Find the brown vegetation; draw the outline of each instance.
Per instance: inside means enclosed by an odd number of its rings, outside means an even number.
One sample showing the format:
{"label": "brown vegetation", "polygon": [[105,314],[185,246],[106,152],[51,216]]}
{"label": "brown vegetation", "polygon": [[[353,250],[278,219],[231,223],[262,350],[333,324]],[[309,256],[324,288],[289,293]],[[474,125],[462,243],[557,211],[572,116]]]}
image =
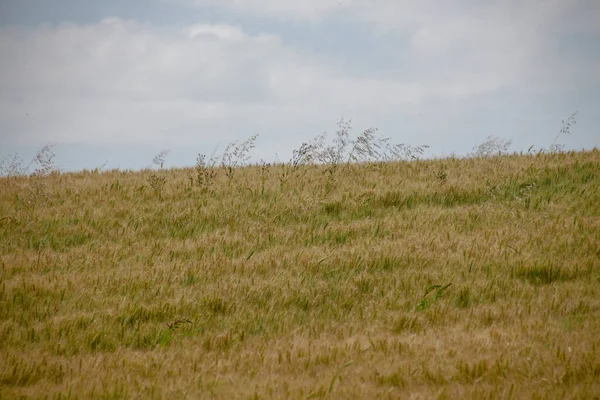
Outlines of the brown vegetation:
{"label": "brown vegetation", "polygon": [[0,178],[0,397],[106,398],[595,398],[600,391],[600,152],[587,152],[376,163],[329,165],[264,165],[231,169],[202,162],[196,169],[131,172],[109,171]]}

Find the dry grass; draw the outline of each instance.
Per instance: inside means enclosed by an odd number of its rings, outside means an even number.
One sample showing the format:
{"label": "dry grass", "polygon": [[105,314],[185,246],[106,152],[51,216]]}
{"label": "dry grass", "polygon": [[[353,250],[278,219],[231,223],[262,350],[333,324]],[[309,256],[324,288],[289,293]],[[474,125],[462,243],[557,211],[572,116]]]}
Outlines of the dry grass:
{"label": "dry grass", "polygon": [[[282,167],[267,165],[237,169],[230,179],[221,167],[209,191],[194,185],[196,170],[54,174],[44,176],[44,194],[32,207],[22,200],[34,183],[30,177],[0,178],[0,397],[110,398],[599,398],[600,386],[600,152],[589,152],[367,164],[338,168],[335,181],[322,172],[324,167],[304,166],[281,182]],[[149,186],[153,172],[164,185],[159,192]]]}

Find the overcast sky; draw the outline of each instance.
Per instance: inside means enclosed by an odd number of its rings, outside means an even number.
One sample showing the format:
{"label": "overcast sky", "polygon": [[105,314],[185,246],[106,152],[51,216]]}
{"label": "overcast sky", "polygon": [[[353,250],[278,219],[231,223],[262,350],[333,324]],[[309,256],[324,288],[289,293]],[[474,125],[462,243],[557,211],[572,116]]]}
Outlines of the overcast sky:
{"label": "overcast sky", "polygon": [[561,121],[577,110],[577,124],[562,141],[568,149],[600,147],[600,1],[594,0],[370,0],[103,0],[0,0],[0,157],[17,152],[27,159],[46,143],[55,143],[56,164],[64,170],[95,168],[107,163],[105,168],[142,168],[151,165],[153,156],[163,149],[171,149],[166,166],[194,165],[196,154],[224,148],[228,142],[259,134],[253,159],[286,160],[300,143],[325,131],[333,133],[340,118],[352,118],[356,133],[372,126],[399,143],[430,145],[429,156],[467,153],[491,135],[513,140],[513,150],[527,150],[528,146],[549,147],[561,127]]}

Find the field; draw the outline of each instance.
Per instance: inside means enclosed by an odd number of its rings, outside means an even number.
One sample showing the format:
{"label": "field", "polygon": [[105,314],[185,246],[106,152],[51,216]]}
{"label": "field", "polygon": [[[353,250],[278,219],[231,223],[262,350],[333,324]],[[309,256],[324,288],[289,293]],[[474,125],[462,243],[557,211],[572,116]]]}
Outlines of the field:
{"label": "field", "polygon": [[447,398],[451,399],[568,398],[592,399],[600,397],[600,151],[583,152],[351,164],[333,170],[323,165],[298,166],[270,165],[200,171],[211,184],[200,185],[196,169],[60,173],[0,179],[0,398],[291,398]]}

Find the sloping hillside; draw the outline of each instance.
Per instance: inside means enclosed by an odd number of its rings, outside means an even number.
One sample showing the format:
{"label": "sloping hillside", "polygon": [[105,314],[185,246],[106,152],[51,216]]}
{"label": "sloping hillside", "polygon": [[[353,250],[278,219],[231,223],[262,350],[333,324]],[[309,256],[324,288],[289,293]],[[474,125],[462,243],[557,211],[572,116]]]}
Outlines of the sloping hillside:
{"label": "sloping hillside", "polygon": [[592,398],[600,393],[600,151],[587,152],[349,165],[333,169],[322,166],[257,166],[234,169],[52,174],[48,176],[0,178],[0,396],[6,399],[21,396],[91,398],[412,398],[504,398],[515,397]]}

